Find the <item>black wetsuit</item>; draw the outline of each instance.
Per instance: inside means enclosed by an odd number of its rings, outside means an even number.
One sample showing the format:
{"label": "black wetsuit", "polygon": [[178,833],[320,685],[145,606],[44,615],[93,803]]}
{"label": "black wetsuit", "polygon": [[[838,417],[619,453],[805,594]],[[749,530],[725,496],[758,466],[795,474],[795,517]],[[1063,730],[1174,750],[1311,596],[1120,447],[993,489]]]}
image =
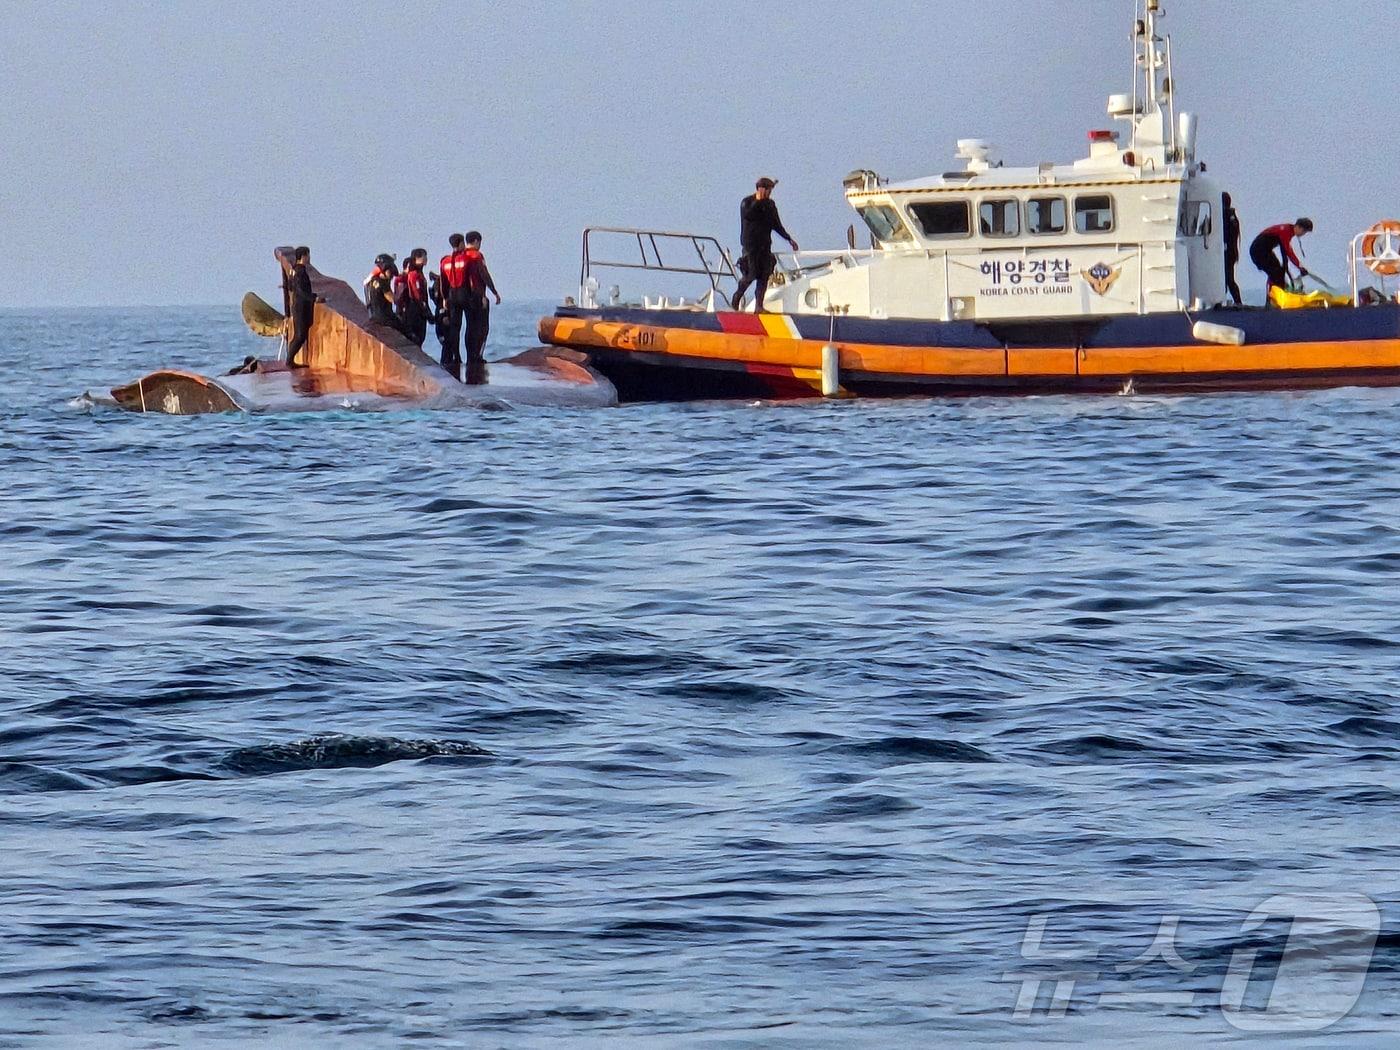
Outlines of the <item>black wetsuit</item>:
{"label": "black wetsuit", "polygon": [[466,320],[466,314],[470,292],[467,286],[465,249],[457,249],[441,260],[441,278],[439,287],[443,297],[446,317],[443,329],[443,350],[441,362],[444,369],[460,382],[463,378],[462,369],[462,343]]}
{"label": "black wetsuit", "polygon": [[434,331],[440,345],[445,365],[445,360],[449,333],[448,324],[448,313],[443,294],[443,284],[439,274],[434,273],[430,275],[429,286],[429,297],[433,312]]}
{"label": "black wetsuit", "polygon": [[403,275],[405,283],[400,295],[397,310],[401,325],[406,331],[411,341],[421,348],[426,340],[428,322],[431,315],[431,305],[427,298],[428,292],[426,280],[421,270],[410,268]]}
{"label": "black wetsuit", "polygon": [[1240,259],[1241,227],[1237,211],[1232,207],[1226,207],[1225,212],[1225,256],[1227,289],[1235,305],[1242,305],[1242,296],[1236,275],[1236,269]]}
{"label": "black wetsuit", "polygon": [[297,355],[306,345],[314,319],[314,309],[316,298],[308,271],[305,263],[295,263],[289,281],[293,327],[293,333],[287,349],[287,363],[293,366]]}
{"label": "black wetsuit", "polygon": [[730,303],[734,310],[738,310],[749,287],[756,284],[755,299],[755,312],[762,312],[768,284],[777,264],[772,248],[772,235],[776,233],[791,243],[792,239],[782,224],[775,202],[770,198],[760,200],[755,194],[744,199],[740,206],[742,255],[739,263],[741,278],[738,288]]}
{"label": "black wetsuit", "polygon": [[489,335],[490,319],[490,303],[486,293],[498,294],[493,279],[481,253],[468,250],[468,259],[466,288],[468,293],[464,301],[464,317],[466,329],[466,374],[464,380],[467,384],[484,384],[488,379],[484,350]]}
{"label": "black wetsuit", "polygon": [[1274,287],[1284,289],[1288,288],[1288,266],[1290,262],[1298,268],[1301,276],[1307,276],[1307,272],[1292,245],[1298,237],[1294,224],[1285,223],[1268,228],[1259,234],[1251,245],[1250,254],[1252,262],[1268,276],[1270,298]]}
{"label": "black wetsuit", "polygon": [[388,272],[379,272],[370,279],[367,292],[367,304],[371,322],[383,324],[405,335],[409,335],[394,312],[392,301],[392,285],[393,275]]}

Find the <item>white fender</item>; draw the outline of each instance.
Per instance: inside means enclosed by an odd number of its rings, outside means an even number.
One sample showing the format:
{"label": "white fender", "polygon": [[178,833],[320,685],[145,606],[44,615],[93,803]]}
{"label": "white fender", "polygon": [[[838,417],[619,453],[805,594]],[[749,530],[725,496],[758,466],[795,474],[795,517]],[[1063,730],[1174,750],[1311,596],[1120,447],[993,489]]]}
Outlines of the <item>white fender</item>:
{"label": "white fender", "polygon": [[1193,328],[1193,337],[1199,341],[1221,345],[1234,346],[1243,346],[1246,341],[1246,333],[1240,328],[1203,321],[1197,321]]}

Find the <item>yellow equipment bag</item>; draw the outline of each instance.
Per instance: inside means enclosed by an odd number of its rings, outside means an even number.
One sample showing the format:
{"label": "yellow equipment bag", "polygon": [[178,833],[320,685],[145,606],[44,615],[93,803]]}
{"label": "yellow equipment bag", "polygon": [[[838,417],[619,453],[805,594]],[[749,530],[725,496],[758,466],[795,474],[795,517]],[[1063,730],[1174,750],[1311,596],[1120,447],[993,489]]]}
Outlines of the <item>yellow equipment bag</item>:
{"label": "yellow equipment bag", "polygon": [[1277,308],[1288,310],[1325,307],[1352,306],[1352,299],[1348,296],[1337,295],[1320,290],[1309,293],[1292,292],[1275,286],[1270,291],[1271,300]]}

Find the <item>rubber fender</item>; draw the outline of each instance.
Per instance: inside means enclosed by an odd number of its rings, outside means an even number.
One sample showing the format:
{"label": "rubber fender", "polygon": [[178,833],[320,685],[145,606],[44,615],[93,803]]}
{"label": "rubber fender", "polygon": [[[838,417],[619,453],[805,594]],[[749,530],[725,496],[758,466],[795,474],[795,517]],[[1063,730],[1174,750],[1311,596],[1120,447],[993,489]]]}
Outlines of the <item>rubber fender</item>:
{"label": "rubber fender", "polygon": [[1243,346],[1246,340],[1246,333],[1240,328],[1203,321],[1197,321],[1193,328],[1193,336],[1197,341],[1232,346]]}

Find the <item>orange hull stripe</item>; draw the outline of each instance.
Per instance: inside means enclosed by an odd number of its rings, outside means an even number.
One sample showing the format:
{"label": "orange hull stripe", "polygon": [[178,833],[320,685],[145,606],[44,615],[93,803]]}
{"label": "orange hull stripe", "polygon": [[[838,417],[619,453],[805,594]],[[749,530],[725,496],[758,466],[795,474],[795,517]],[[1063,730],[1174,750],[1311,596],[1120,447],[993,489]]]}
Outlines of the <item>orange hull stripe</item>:
{"label": "orange hull stripe", "polygon": [[[592,348],[666,354],[740,363],[767,364],[820,371],[823,343],[811,340],[738,335],[567,318],[545,318],[539,325],[543,342],[583,349]],[[1005,376],[1005,354],[1003,350],[948,349],[839,344],[841,369],[898,374]]]}
{"label": "orange hull stripe", "polygon": [[[1400,368],[1400,339],[1385,340],[1248,345],[1240,347],[1209,345],[1074,350],[1070,348],[955,349],[840,343],[840,369],[877,374],[921,376],[1127,376],[1141,374],[1193,374],[1263,372],[1318,372],[1357,369]],[[545,318],[539,327],[542,341],[555,345],[664,354],[740,363],[820,370],[822,342],[784,337],[731,334],[570,318]]]}

